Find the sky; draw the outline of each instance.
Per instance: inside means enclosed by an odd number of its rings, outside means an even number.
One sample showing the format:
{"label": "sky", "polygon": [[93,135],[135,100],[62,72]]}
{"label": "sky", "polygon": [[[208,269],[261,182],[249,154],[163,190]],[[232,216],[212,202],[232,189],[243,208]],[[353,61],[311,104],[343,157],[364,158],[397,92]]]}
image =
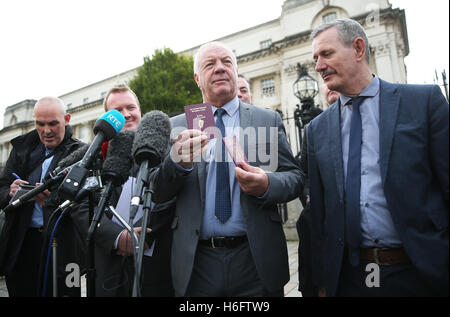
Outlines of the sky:
{"label": "sky", "polygon": [[[48,95],[58,96],[142,65],[144,56],[151,56],[155,50],[167,47],[178,52],[233,33],[279,18],[284,0],[134,0],[17,0],[12,1],[0,0],[0,128],[3,127],[3,114],[6,107],[27,99],[36,99]],[[449,0],[390,0],[394,7],[405,9],[407,22],[410,50],[410,54],[405,60],[407,67],[409,83],[433,83],[435,69],[440,73],[444,68],[449,75]],[[233,17],[228,21],[222,17]]]}

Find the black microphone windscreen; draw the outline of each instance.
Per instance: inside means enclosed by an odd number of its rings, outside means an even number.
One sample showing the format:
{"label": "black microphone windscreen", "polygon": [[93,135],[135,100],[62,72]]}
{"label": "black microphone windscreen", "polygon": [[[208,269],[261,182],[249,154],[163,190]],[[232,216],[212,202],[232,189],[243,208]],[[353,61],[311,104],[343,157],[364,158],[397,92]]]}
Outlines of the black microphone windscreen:
{"label": "black microphone windscreen", "polygon": [[104,120],[97,120],[93,128],[94,134],[96,134],[100,131],[102,132],[104,136],[105,136],[104,141],[108,141],[114,138],[117,134],[116,130],[106,121]]}
{"label": "black microphone windscreen", "polygon": [[108,141],[115,137],[121,130],[125,124],[126,120],[122,114],[117,110],[114,109],[109,111],[104,114],[98,119],[94,125],[93,130],[96,136],[98,132],[102,132],[104,139],[103,141]]}
{"label": "black microphone windscreen", "polygon": [[58,164],[59,167],[64,168],[69,166],[81,160],[87,151],[90,145],[86,144],[80,147],[76,150],[60,161]]}
{"label": "black microphone windscreen", "polygon": [[135,137],[135,131],[127,130],[119,132],[115,138],[113,138],[108,147],[107,156],[103,164],[103,170],[105,174],[120,175],[122,183],[127,180],[131,173],[133,163],[132,152],[131,152],[133,141]]}
{"label": "black microphone windscreen", "polygon": [[160,162],[165,155],[169,147],[171,128],[171,123],[169,117],[163,112],[155,110],[144,115],[138,127],[134,141],[132,151],[134,159],[138,164],[145,160],[150,160],[150,166],[155,166],[160,163]]}

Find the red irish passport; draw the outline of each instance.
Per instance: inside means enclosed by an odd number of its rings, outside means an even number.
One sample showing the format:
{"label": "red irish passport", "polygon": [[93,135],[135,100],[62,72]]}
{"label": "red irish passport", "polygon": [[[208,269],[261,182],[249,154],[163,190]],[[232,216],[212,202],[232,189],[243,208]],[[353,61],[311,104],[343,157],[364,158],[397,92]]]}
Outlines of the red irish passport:
{"label": "red irish passport", "polygon": [[242,163],[245,162],[248,164],[248,161],[242,148],[237,140],[237,136],[230,136],[222,139],[224,143],[226,148],[233,160],[234,164],[238,167],[243,168]]}
{"label": "red irish passport", "polygon": [[216,138],[218,134],[214,119],[214,117],[211,104],[207,103],[191,105],[184,107],[188,128],[189,129],[194,129],[202,131],[205,131],[210,139]]}

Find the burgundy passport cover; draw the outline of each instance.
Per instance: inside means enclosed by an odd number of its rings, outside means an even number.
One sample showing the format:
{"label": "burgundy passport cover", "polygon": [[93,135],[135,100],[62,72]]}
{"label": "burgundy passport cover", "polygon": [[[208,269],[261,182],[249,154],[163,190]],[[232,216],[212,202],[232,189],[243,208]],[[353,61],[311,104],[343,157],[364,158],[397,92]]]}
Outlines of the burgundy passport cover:
{"label": "burgundy passport cover", "polygon": [[184,107],[188,128],[189,129],[194,129],[204,131],[206,130],[210,139],[217,137],[217,129],[215,124],[214,117],[212,110],[211,104],[207,103],[202,104],[190,105]]}
{"label": "burgundy passport cover", "polygon": [[236,136],[230,136],[222,139],[236,166],[242,168],[243,168],[242,163],[242,162],[246,162],[248,165],[248,161],[242,148],[237,140]]}

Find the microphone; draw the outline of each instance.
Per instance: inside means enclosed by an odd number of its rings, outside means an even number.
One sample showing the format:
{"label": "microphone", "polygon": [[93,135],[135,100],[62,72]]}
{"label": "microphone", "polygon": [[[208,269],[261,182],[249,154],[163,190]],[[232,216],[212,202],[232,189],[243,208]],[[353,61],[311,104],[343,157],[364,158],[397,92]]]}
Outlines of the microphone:
{"label": "microphone", "polygon": [[136,179],[136,184],[131,202],[129,223],[132,227],[141,199],[142,191],[148,181],[148,176],[149,168],[155,167],[161,163],[169,147],[171,127],[171,123],[169,118],[165,113],[155,110],[144,115],[138,127],[133,144],[132,151],[135,162],[140,166],[138,175]]}
{"label": "microphone", "polygon": [[132,144],[135,137],[135,131],[130,130],[126,130],[121,132],[110,142],[107,153],[107,156],[103,164],[103,177],[105,184],[98,206],[98,207],[90,225],[88,233],[88,240],[91,238],[97,225],[100,220],[106,205],[115,187],[120,186],[127,181],[131,173],[133,163],[133,159],[131,153]]}
{"label": "microphone", "polygon": [[87,152],[89,145],[85,144],[73,152],[63,159],[58,163],[56,168],[51,172],[47,174],[44,178],[44,182],[49,180],[60,175],[63,173],[67,174],[75,164],[79,163],[79,162],[83,157],[86,152]]}
{"label": "microphone", "polygon": [[88,147],[87,145],[83,145],[65,158],[59,162],[57,168],[45,176],[42,184],[34,188],[26,193],[15,200],[5,208],[5,211],[8,211],[22,205],[38,194],[44,191],[60,181],[68,174],[75,164],[73,163],[78,161],[82,158]]}
{"label": "microphone", "polygon": [[77,165],[72,168],[58,189],[58,195],[64,200],[73,200],[77,193],[81,184],[82,184],[87,175],[96,155],[99,151],[103,142],[113,139],[122,128],[125,123],[125,119],[119,111],[115,110],[111,110],[100,117],[95,123],[93,131],[96,136],[87,150],[83,157]]}
{"label": "microphone", "polygon": [[62,169],[68,166],[70,166],[79,161],[83,158],[89,147],[89,145],[88,144],[84,144],[76,150],[63,159],[57,164],[57,169],[56,167],[55,172],[58,168]]}

